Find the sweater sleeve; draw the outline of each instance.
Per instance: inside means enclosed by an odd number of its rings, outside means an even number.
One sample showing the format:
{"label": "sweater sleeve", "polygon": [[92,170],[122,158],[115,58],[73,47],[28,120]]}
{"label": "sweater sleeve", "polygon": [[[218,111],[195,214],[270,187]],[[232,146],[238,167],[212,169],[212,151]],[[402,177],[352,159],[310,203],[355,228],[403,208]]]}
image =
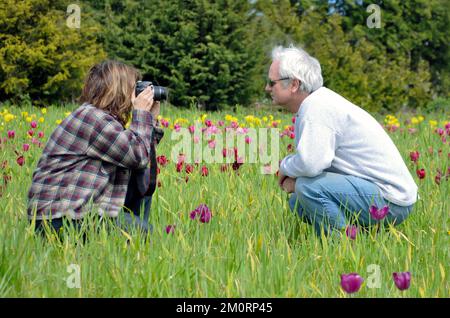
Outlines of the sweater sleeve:
{"label": "sweater sleeve", "polygon": [[300,124],[299,134],[300,138],[297,147],[297,153],[286,157],[281,161],[280,172],[287,176],[294,178],[301,177],[314,177],[320,174],[326,169],[330,167],[335,155],[336,136],[336,132],[330,128],[326,126],[308,121],[305,121]]}
{"label": "sweater sleeve", "polygon": [[98,120],[96,123],[90,138],[90,144],[87,150],[87,155],[122,167],[133,169],[144,168],[148,166],[151,149],[150,144],[153,130],[152,117],[149,112],[138,110],[133,110],[132,119],[129,129],[124,129],[117,121],[112,121]]}

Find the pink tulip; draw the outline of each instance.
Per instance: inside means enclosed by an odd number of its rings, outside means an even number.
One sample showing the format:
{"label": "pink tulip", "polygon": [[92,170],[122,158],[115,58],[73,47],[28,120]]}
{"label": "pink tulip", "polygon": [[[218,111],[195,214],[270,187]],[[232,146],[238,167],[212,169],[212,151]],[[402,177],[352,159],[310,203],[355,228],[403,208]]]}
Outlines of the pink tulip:
{"label": "pink tulip", "polygon": [[408,289],[410,286],[411,276],[410,272],[402,272],[398,273],[394,272],[393,275],[393,279],[395,284],[398,289],[402,291]]}
{"label": "pink tulip", "polygon": [[7,137],[11,139],[15,137],[15,131],[13,130],[8,130],[7,135],[9,136]]}
{"label": "pink tulip", "polygon": [[349,225],[351,226],[347,226],[346,231],[346,236],[352,240],[355,240],[356,237],[358,232],[358,228],[354,225]]}
{"label": "pink tulip", "polygon": [[44,132],[40,131],[38,134],[39,139],[40,138],[43,138],[44,136]]}
{"label": "pink tulip", "polygon": [[353,293],[358,292],[361,287],[362,283],[364,280],[361,276],[356,273],[352,273],[348,274],[341,274],[341,286],[344,291],[348,293]]}
{"label": "pink tulip", "polygon": [[201,171],[201,175],[204,176],[208,176],[209,172],[208,168],[206,166],[202,166]]}
{"label": "pink tulip", "polygon": [[216,145],[216,141],[213,139],[211,140],[209,140],[208,143],[208,147],[212,149],[214,149]]}
{"label": "pink tulip", "polygon": [[35,129],[37,126],[37,122],[35,121],[31,121],[30,125],[31,127],[31,128]]}
{"label": "pink tulip", "polygon": [[23,151],[25,151],[25,152],[29,150],[30,146],[29,144],[23,144]]}
{"label": "pink tulip", "polygon": [[384,218],[385,218],[389,211],[389,206],[387,206],[387,205],[380,209],[378,209],[375,205],[371,205],[373,206],[370,206],[369,211],[372,218],[376,220],[381,220]]}
{"label": "pink tulip", "polygon": [[167,234],[173,234],[175,229],[176,225],[168,225],[165,230]]}
{"label": "pink tulip", "polygon": [[212,213],[208,206],[205,204],[200,204],[199,206],[190,213],[190,218],[193,220],[197,218],[198,216],[200,217],[199,219],[201,223],[209,223],[212,217]]}
{"label": "pink tulip", "polygon": [[414,161],[412,162],[417,163],[418,160],[420,156],[420,153],[417,151],[412,151],[414,152],[410,152],[410,157],[411,161]]}

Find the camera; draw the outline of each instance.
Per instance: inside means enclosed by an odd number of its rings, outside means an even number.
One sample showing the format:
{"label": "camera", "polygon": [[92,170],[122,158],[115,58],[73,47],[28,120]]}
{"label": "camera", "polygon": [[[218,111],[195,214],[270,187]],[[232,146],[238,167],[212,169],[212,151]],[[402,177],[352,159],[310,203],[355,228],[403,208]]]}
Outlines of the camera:
{"label": "camera", "polygon": [[[159,101],[166,100],[168,95],[168,91],[167,88],[160,86],[153,86],[153,90],[154,94],[153,98],[155,101]],[[136,84],[135,91],[135,95],[136,97],[146,88],[151,85],[152,85],[152,82],[148,81],[138,81]]]}

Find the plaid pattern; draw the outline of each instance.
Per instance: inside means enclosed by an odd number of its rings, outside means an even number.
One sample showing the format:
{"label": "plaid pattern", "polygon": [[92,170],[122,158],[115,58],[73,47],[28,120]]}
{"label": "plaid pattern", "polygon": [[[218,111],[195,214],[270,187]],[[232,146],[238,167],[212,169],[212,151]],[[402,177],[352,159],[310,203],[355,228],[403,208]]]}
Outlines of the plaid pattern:
{"label": "plaid pattern", "polygon": [[63,121],[52,134],[45,148],[33,175],[32,184],[28,194],[28,218],[33,218],[36,212],[36,219],[53,218],[59,218],[65,215],[73,219],[79,219],[94,207],[98,209],[100,216],[105,213],[109,216],[116,217],[124,204],[131,169],[137,169],[146,168],[150,161],[151,142],[153,137],[153,118],[149,112],[138,110],[133,110],[131,123],[129,129],[125,129],[116,119],[109,114],[89,104],[83,104]]}

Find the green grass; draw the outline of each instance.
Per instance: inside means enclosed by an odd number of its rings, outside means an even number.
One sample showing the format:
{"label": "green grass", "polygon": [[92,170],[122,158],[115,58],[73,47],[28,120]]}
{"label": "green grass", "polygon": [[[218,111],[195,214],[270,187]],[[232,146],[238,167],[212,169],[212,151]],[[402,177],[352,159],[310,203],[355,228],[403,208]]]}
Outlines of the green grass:
{"label": "green grass", "polygon": [[[49,108],[47,114],[41,115],[39,109],[10,107],[9,111],[18,117],[8,122],[1,116],[1,137],[7,137],[7,131],[14,129],[16,134],[13,140],[2,141],[0,159],[9,163],[0,172],[11,177],[0,198],[1,223],[0,230],[0,297],[347,297],[340,287],[340,274],[357,272],[366,280],[356,297],[449,297],[449,241],[450,237],[449,204],[450,187],[444,176],[449,164],[449,143],[443,143],[427,122],[435,118],[441,128],[443,121],[449,121],[449,115],[436,114],[425,116],[425,120],[414,126],[419,130],[414,134],[398,131],[390,134],[397,145],[418,185],[420,197],[412,215],[400,226],[358,235],[355,241],[345,238],[318,240],[309,225],[301,223],[296,215],[289,211],[286,194],[277,187],[276,176],[259,174],[259,165],[244,164],[237,172],[220,172],[220,165],[209,165],[209,175],[203,178],[197,169],[185,183],[183,174],[176,173],[174,162],[161,169],[160,180],[163,186],[155,192],[151,214],[154,231],[149,240],[145,240],[137,233],[126,234],[117,230],[91,231],[86,242],[69,230],[62,243],[54,238],[46,239],[35,235],[26,218],[26,197],[33,171],[42,149],[32,144],[28,152],[22,152],[22,144],[31,141],[26,135],[30,126],[20,112],[25,111],[46,118],[35,131],[44,131],[46,141],[67,108]],[[213,215],[211,222],[205,224],[189,219],[189,212],[201,203],[205,203],[211,208]],[[392,279],[392,272],[410,271],[412,275],[411,287],[403,293],[396,289]],[[163,107],[163,117],[192,119],[200,117],[200,112]],[[418,167],[427,169],[426,179],[418,180],[408,153],[418,149],[421,154]],[[73,272],[66,271],[71,264],[80,266],[81,288],[68,288],[67,282]],[[379,265],[381,288],[370,288],[371,272],[367,271],[370,264]],[[158,154],[170,155],[172,142],[167,128],[166,135],[158,149]],[[282,120],[281,127],[292,124],[290,115],[277,112],[274,117]],[[282,137],[280,144],[280,158],[287,154],[286,145],[292,141]],[[437,167],[445,173],[439,186],[434,181]],[[208,116],[215,122],[225,118],[225,113],[215,113]],[[176,229],[172,235],[165,234],[165,226],[175,223]],[[25,156],[25,164],[21,167],[16,163],[17,153]],[[242,123],[246,114],[252,111],[243,109],[236,115]],[[260,117],[269,115],[267,111],[254,114]]]}

